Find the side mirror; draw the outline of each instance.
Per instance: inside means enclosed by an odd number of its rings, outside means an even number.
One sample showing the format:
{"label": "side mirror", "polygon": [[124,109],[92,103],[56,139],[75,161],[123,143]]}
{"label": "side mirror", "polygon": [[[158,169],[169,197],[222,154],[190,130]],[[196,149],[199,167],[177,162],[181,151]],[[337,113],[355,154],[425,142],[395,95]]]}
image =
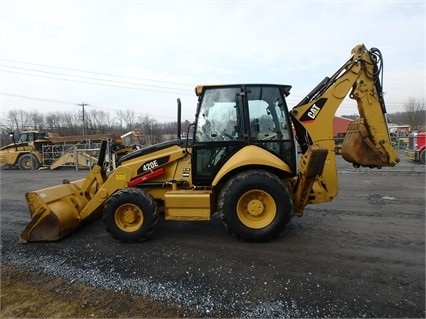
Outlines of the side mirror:
{"label": "side mirror", "polygon": [[11,141],[12,139],[13,144],[17,144],[16,143],[14,136],[14,132],[10,132],[9,134]]}
{"label": "side mirror", "polygon": [[14,136],[14,132],[9,132],[9,135],[11,139],[13,144],[15,145],[15,149],[17,150],[17,147],[16,142]]}

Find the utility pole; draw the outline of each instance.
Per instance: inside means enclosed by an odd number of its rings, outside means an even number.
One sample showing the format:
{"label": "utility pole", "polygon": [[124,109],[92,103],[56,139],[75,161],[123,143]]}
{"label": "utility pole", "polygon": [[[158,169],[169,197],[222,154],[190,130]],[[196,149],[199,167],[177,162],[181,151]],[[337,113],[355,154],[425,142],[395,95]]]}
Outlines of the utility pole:
{"label": "utility pole", "polygon": [[85,135],[85,111],[84,107],[89,105],[89,104],[82,102],[84,103],[78,104],[76,105],[81,106],[82,106],[82,113],[83,129],[83,135]]}

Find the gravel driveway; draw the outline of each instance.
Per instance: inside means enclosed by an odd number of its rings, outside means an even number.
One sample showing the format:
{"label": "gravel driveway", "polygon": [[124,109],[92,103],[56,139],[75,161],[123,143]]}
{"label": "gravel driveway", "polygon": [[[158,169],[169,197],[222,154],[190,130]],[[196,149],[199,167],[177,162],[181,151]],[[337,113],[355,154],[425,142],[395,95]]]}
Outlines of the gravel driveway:
{"label": "gravel driveway", "polygon": [[356,169],[339,160],[339,175],[340,189],[338,197],[331,203],[307,206],[304,217],[294,219],[283,236],[274,242],[258,244],[239,242],[227,234],[217,215],[209,222],[176,222],[160,220],[152,240],[137,244],[126,244],[116,241],[106,232],[100,219],[94,221],[59,242],[19,244],[18,236],[30,220],[24,197],[26,191],[57,185],[65,178],[74,180],[86,176],[86,171],[1,171],[1,264],[35,271],[49,276],[60,277],[70,283],[80,283],[136,298],[140,296],[167,303],[179,304],[184,314],[205,317],[425,317],[425,169],[404,159],[398,167],[372,170],[364,168]]}

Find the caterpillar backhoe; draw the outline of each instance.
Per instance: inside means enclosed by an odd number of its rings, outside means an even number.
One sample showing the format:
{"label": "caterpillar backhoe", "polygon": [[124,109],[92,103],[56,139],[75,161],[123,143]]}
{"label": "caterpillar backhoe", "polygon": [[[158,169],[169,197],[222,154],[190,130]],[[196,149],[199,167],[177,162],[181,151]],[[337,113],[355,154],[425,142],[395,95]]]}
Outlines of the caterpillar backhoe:
{"label": "caterpillar backhoe", "polygon": [[[195,90],[198,100],[195,120],[184,139],[178,126],[177,139],[144,148],[122,157],[115,169],[109,172],[104,166],[105,142],[97,164],[84,179],[71,182],[66,180],[60,185],[27,193],[26,198],[32,219],[20,236],[20,242],[58,240],[94,218],[101,215],[106,229],[113,237],[126,242],[141,242],[150,238],[155,228],[160,213],[164,214],[166,220],[207,221],[217,212],[227,231],[238,239],[245,241],[268,241],[280,235],[293,216],[302,216],[306,205],[328,202],[336,197],[338,189],[335,148],[332,129],[334,113],[347,95],[356,101],[360,117],[351,124],[345,136],[341,151],[343,158],[354,165],[375,168],[397,165],[399,159],[390,142],[381,82],[382,58],[380,51],[374,48],[368,51],[364,45],[354,47],[350,59],[333,75],[324,79],[298,104],[289,111],[285,102],[292,86],[265,84],[212,85],[197,86]],[[178,98],[178,123],[181,123],[181,106]],[[302,153],[298,156],[296,140]]]}

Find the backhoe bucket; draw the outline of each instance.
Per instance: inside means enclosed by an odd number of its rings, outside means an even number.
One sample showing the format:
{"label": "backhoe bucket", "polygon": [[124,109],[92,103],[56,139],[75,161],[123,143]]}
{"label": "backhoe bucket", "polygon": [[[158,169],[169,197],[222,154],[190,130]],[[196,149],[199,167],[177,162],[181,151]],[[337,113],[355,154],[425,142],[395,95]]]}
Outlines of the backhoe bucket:
{"label": "backhoe bucket", "polygon": [[63,184],[27,193],[26,198],[30,213],[32,219],[20,236],[20,242],[25,243],[32,241],[56,241],[80,227],[82,223],[94,218],[98,215],[96,210],[88,214],[82,215],[83,210],[95,195],[96,191],[106,180],[106,176],[102,166],[105,160],[106,142],[102,142],[98,165],[93,168],[84,179],[71,182],[64,180]]}
{"label": "backhoe bucket", "polygon": [[379,167],[394,166],[400,161],[397,153],[393,148],[390,142],[389,135],[382,134],[380,137],[374,129],[369,130],[363,118],[360,118],[350,123],[342,145],[341,152],[342,157],[347,161],[354,164],[354,166]]}
{"label": "backhoe bucket", "polygon": [[54,241],[63,237],[79,227],[82,221],[80,214],[81,211],[87,204],[90,199],[80,195],[84,179],[77,181],[64,184],[27,193],[26,198],[32,220],[27,226],[20,236],[20,242],[25,243],[29,241]]}

